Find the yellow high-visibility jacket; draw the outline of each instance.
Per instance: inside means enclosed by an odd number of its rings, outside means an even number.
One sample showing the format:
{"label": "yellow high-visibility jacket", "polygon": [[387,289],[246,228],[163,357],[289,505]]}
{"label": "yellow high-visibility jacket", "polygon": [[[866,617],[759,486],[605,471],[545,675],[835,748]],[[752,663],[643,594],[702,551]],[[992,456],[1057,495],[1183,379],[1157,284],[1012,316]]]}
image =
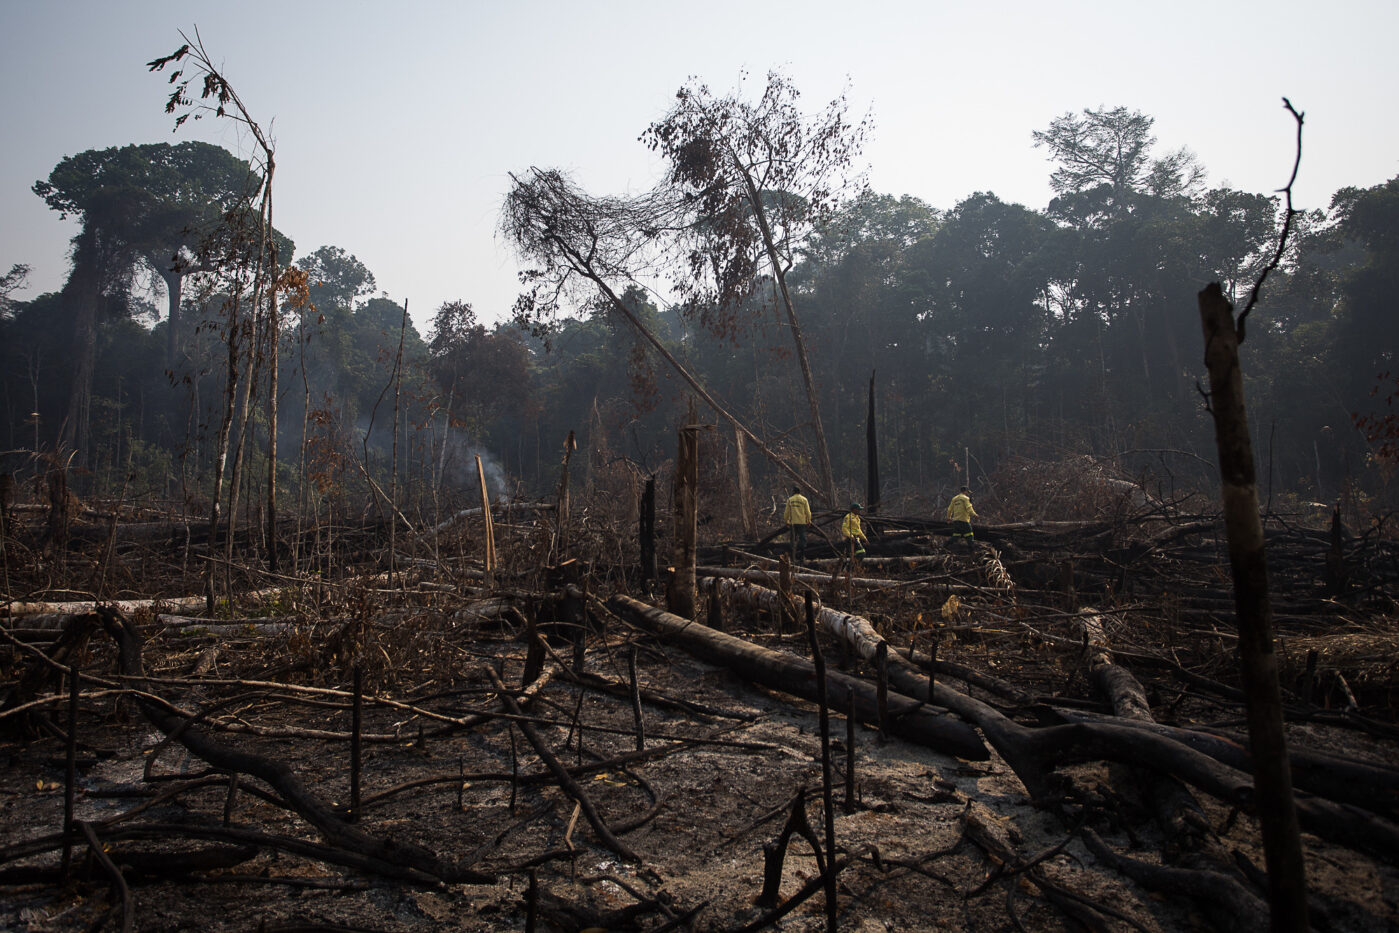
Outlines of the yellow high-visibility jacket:
{"label": "yellow high-visibility jacket", "polygon": [[960,493],[951,500],[946,512],[946,519],[954,521],[969,521],[973,518],[978,517],[968,496]]}
{"label": "yellow high-visibility jacket", "polygon": [[809,502],[806,497],[797,492],[787,500],[784,512],[784,522],[790,525],[811,523],[811,512]]}
{"label": "yellow high-visibility jacket", "polygon": [[854,512],[850,512],[844,518],[841,527],[842,534],[847,538],[852,538],[862,542],[867,540],[863,532],[859,515]]}

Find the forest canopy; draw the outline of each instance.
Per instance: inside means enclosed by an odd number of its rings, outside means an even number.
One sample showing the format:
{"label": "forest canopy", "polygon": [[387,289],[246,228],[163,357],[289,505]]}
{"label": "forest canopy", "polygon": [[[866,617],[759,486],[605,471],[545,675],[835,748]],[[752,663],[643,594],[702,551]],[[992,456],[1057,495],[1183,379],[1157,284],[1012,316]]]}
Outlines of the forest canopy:
{"label": "forest canopy", "polygon": [[[398,468],[418,504],[474,485],[470,456],[481,453],[502,493],[536,496],[552,488],[562,442],[572,430],[594,465],[652,474],[674,454],[674,431],[693,394],[678,365],[799,475],[824,488],[812,418],[822,421],[837,500],[864,482],[867,397],[873,381],[887,499],[917,502],[1021,460],[1089,455],[1175,479],[1207,475],[1212,443],[1199,387],[1203,371],[1195,292],[1213,280],[1237,303],[1271,257],[1283,213],[1278,195],[1209,186],[1208,168],[1183,145],[1158,142],[1151,116],[1121,106],[1067,113],[1026,136],[1045,153],[1053,199],[1041,208],[1005,202],[988,188],[945,206],[864,186],[846,150],[822,156],[848,177],[837,186],[792,175],[758,175],[737,145],[755,146],[754,113],[697,87],[642,139],[671,161],[671,173],[645,206],[597,198],[639,221],[616,236],[658,236],[670,221],[674,253],[637,241],[648,267],[603,269],[604,289],[553,290],[551,303],[479,310],[463,298],[433,310],[430,333],[417,334],[402,303],[375,294],[375,275],[344,247],[327,244],[297,258],[290,237],[274,231],[280,260],[296,273],[276,286],[288,310],[277,321],[279,458],[290,482],[282,495],[363,498],[368,480],[384,475],[397,436]],[[0,292],[4,471],[39,471],[44,458],[66,457],[78,488],[200,499],[211,484],[220,407],[229,390],[228,339],[240,322],[228,299],[251,286],[229,267],[261,176],[255,165],[213,145],[189,142],[93,150],[65,159],[33,188],[53,209],[80,219],[67,286],[25,302],[9,297],[26,272],[14,262]],[[1338,190],[1328,208],[1296,216],[1287,249],[1251,317],[1244,366],[1267,492],[1325,504],[1347,495],[1385,498],[1399,439],[1388,405],[1398,391],[1399,177],[1381,186]],[[75,431],[75,393],[87,391],[90,431]],[[863,129],[832,108],[824,114],[856,144]],[[252,451],[266,450],[266,425],[252,417],[246,428]],[[536,261],[522,276],[537,298],[549,275]],[[777,492],[788,480],[755,461],[756,478]],[[779,83],[770,107],[791,107],[796,95]],[[552,175],[578,198],[589,198],[571,178]],[[717,443],[732,456],[733,433],[720,431]]]}

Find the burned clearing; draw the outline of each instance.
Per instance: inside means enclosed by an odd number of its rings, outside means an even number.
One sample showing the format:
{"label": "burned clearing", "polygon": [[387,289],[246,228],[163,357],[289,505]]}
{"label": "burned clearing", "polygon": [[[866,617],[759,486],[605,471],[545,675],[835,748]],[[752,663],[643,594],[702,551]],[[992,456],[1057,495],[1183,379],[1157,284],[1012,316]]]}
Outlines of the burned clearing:
{"label": "burned clearing", "polygon": [[[209,614],[198,599],[202,524],[125,509],[71,524],[60,549],[41,506],[12,512],[6,534],[11,611],[5,620],[0,912],[6,929],[411,930],[786,930],[847,929],[1266,929],[1267,897],[1238,676],[1228,566],[1217,515],[1105,496],[1086,521],[1006,521],[979,526],[973,554],[948,549],[948,524],[914,508],[870,518],[868,556],[852,568],[817,536],[803,566],[787,565],[785,536],[746,541],[720,521],[708,525],[698,547],[696,620],[667,613],[663,583],[638,574],[635,499],[576,500],[566,530],[554,506],[497,506],[487,535],[480,509],[403,537],[391,554],[387,529],[367,523],[323,533],[298,560],[321,571],[281,577],[230,567],[237,599]],[[1271,516],[1267,529],[1279,661],[1314,925],[1329,930],[1386,930],[1399,923],[1399,628],[1395,622],[1396,547],[1383,526],[1348,529],[1337,516]]]}

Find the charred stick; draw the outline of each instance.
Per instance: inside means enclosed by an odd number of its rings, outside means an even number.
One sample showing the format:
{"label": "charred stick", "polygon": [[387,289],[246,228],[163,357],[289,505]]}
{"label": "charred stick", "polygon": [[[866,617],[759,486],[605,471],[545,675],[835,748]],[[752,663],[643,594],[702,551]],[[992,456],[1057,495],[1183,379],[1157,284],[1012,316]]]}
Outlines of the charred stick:
{"label": "charred stick", "polygon": [[846,742],[846,768],[845,799],[843,805],[843,810],[847,815],[855,812],[855,786],[856,703],[853,689],[847,689]]}
{"label": "charred stick", "polygon": [[61,864],[63,877],[67,879],[71,860],[74,823],[73,819],[76,783],[76,759],[78,704],[81,686],[77,662],[75,658],[69,672],[69,694],[68,699],[66,749],[63,833],[65,839]]}
{"label": "charred stick", "polygon": [[[628,669],[631,687],[631,697],[633,714],[636,731],[636,748],[638,752],[645,750],[645,734],[640,691],[636,665],[637,655],[636,646],[631,645],[628,655]],[[711,592],[711,598],[717,601],[717,595]]]}
{"label": "charred stick", "polygon": [[[823,811],[826,837],[827,865],[833,865],[835,858],[834,815],[829,712],[827,702],[826,667],[817,636],[815,611],[813,595],[808,591],[805,598],[807,636],[811,647],[817,687],[817,699],[822,752],[822,767]],[[836,888],[834,872],[827,872],[824,877],[825,883],[827,929],[833,933],[836,928]],[[881,726],[884,718],[881,711]]]}
{"label": "charred stick", "polygon": [[[601,818],[589,797],[547,746],[531,724],[520,720],[519,728],[552,773],[562,789],[574,799],[602,842],[615,853],[630,862],[640,862],[638,856],[624,843],[616,837]],[[501,699],[511,713],[517,716],[522,715],[520,708],[492,667],[486,664],[485,669],[501,694]]]}

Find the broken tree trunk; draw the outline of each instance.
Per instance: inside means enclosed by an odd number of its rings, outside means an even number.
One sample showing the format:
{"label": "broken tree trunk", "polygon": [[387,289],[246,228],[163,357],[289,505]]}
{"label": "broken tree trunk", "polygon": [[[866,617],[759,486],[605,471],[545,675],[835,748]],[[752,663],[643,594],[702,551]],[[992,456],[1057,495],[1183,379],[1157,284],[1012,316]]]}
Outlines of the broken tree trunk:
{"label": "broken tree trunk", "polygon": [[1101,618],[1092,612],[1086,612],[1079,618],[1087,654],[1085,662],[1092,680],[1102,694],[1107,697],[1118,717],[1144,722],[1154,722],[1148,699],[1139,681],[1126,670],[1115,663],[1108,645]]}
{"label": "broken tree trunk", "polygon": [[490,502],[482,458],[478,453],[475,457],[482,503],[483,523],[483,568],[485,582],[488,588],[494,586],[494,575],[496,564],[496,556],[494,530],[490,508]]}
{"label": "broken tree trunk", "polygon": [[567,541],[570,506],[569,467],[571,456],[577,445],[574,432],[570,431],[564,443],[557,497],[558,503],[555,543],[555,555],[560,560],[564,557]]}
{"label": "broken tree trunk", "polygon": [[1272,641],[1272,624],[1263,531],[1259,513],[1255,468],[1248,425],[1239,356],[1240,334],[1233,316],[1233,307],[1216,281],[1197,294],[1210,388],[1210,410],[1214,420],[1223,504],[1240,639],[1239,644],[1241,675],[1247,698],[1247,716],[1253,752],[1259,816],[1268,872],[1273,929],[1302,931],[1308,928],[1305,867],[1286,749],[1277,663]]}
{"label": "broken tree trunk", "polygon": [[749,540],[756,538],[757,532],[753,506],[753,500],[746,453],[746,442],[742,432],[735,429],[735,444],[737,464],[737,474],[739,490],[740,516],[744,533]]}
{"label": "broken tree trunk", "polygon": [[[1128,765],[1167,840],[1165,856],[1171,863],[1233,877],[1237,873],[1203,809],[1190,789],[1176,777]],[[1086,610],[1080,618],[1089,676],[1100,692],[1109,700],[1118,719],[1155,725],[1146,693],[1140,682],[1125,668],[1115,663],[1101,616]],[[1212,911],[1219,925],[1229,927],[1228,916],[1219,914],[1218,906],[1206,904],[1205,909]]]}
{"label": "broken tree trunk", "polygon": [[[984,589],[975,586],[934,581],[923,584],[912,583],[896,579],[852,576],[841,580],[857,588],[880,590],[904,590],[913,591],[925,587],[936,587],[941,593],[981,593]],[[745,569],[704,566],[695,568],[697,576],[740,580],[762,584],[775,583],[776,570]],[[807,584],[816,589],[831,584],[832,574],[799,573],[795,572],[790,575],[793,582]],[[813,564],[830,564],[837,569],[848,565],[841,561],[812,561]]]}

